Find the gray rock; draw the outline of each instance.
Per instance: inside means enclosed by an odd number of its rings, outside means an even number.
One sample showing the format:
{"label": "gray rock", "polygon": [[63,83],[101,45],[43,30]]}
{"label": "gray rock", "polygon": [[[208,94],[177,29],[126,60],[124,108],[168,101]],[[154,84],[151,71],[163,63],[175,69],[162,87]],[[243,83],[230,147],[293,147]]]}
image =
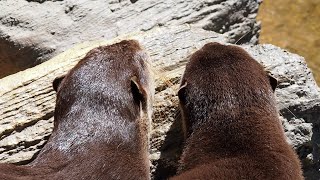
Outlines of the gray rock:
{"label": "gray rock", "polygon": [[278,80],[279,84],[276,92],[278,107],[284,129],[289,142],[293,145],[302,161],[305,179],[313,180],[320,179],[319,162],[320,129],[320,90],[315,81],[314,78],[303,57],[288,52],[278,47],[271,45],[259,45],[257,46],[245,46],[244,48],[248,50],[251,55],[265,66]]}
{"label": "gray rock", "polygon": [[[91,49],[100,45],[110,44],[125,39],[137,39],[150,54],[156,77],[156,90],[151,138],[150,158],[153,164],[152,169],[153,176],[157,179],[164,178],[175,173],[182,144],[178,107],[178,101],[176,94],[179,84],[180,77],[188,60],[188,56],[208,42],[216,41],[224,43],[229,42],[225,36],[195,27],[185,25],[156,28],[146,32],[135,33],[118,37],[109,41],[103,41],[87,42],[76,46],[50,60],[32,68],[4,78],[0,80],[0,162],[25,163],[30,161],[45,143],[51,133],[55,94],[51,87],[52,80],[57,76],[64,74],[72,67]],[[303,58],[272,45],[257,45],[253,46],[243,46],[251,55],[266,67],[280,82],[276,94],[280,114],[288,140],[298,152],[305,168],[305,175],[309,177],[316,177],[320,176],[314,165],[318,160],[318,144],[320,144],[319,127],[319,89]]]}
{"label": "gray rock", "polygon": [[[52,130],[53,124],[53,116],[55,101],[55,93],[51,86],[53,79],[65,73],[71,68],[91,49],[98,46],[115,43],[123,39],[135,39],[139,41],[149,53],[153,62],[154,70],[156,77],[156,90],[153,121],[153,126],[150,155],[151,159],[154,164],[153,168],[153,172],[158,165],[157,161],[161,154],[160,150],[168,132],[175,118],[174,114],[176,111],[178,103],[175,92],[173,84],[177,84],[180,77],[183,71],[187,56],[205,44],[212,41],[225,42],[227,41],[223,35],[197,28],[192,27],[188,25],[183,26],[163,27],[154,29],[150,31],[131,34],[123,36],[107,41],[86,42],[68,50],[52,59],[37,66],[6,77],[0,80],[0,154],[0,162],[4,162],[24,164],[32,160],[47,140]],[[177,160],[177,156],[171,152],[167,159],[174,165],[176,165],[172,159]],[[173,152],[179,151],[174,146]]]}
{"label": "gray rock", "polygon": [[278,79],[278,87],[275,92],[277,97],[278,107],[280,114],[283,118],[282,120],[286,134],[293,146],[297,149],[302,145],[310,141],[312,134],[312,124],[320,124],[320,118],[319,114],[320,110],[320,102],[319,89],[310,70],[307,66],[303,57],[288,52],[278,47],[271,45],[260,45],[256,46],[245,46],[244,48],[248,50],[252,56],[265,66],[266,69]]}
{"label": "gray rock", "polygon": [[255,19],[261,0],[176,0],[157,1],[153,0],[98,0],[92,1],[80,0],[3,0],[0,3],[0,77],[37,65],[81,42],[86,41],[100,39],[110,39],[119,35],[135,31],[146,31],[158,26],[168,25],[191,24],[207,30],[213,31],[224,34],[228,37],[228,42],[251,43],[257,43],[260,25]]}

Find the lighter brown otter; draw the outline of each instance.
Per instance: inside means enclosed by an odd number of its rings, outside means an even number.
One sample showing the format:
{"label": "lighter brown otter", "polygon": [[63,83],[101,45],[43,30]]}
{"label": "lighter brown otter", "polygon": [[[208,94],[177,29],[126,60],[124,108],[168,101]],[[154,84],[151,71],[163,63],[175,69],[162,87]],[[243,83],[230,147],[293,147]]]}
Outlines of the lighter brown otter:
{"label": "lighter brown otter", "polygon": [[101,46],[90,51],[65,77],[57,78],[53,83],[54,88],[57,92],[56,106],[54,116],[54,129],[50,138],[35,160],[30,164],[22,166],[17,166],[9,164],[0,164],[0,179],[9,180],[34,180],[41,179],[56,180],[60,179],[77,180],[84,179],[88,180],[121,179],[150,179],[149,169],[147,129],[151,116],[151,111],[154,89],[148,65],[148,57],[136,41],[130,40],[107,46]]}
{"label": "lighter brown otter", "polygon": [[230,45],[222,45],[218,43],[209,43],[192,55],[186,67],[178,94],[180,102],[186,140],[181,159],[179,174],[171,179],[218,179],[229,180],[238,179],[263,180],[267,179],[274,180],[299,180],[303,179],[300,163],[296,154],[286,140],[279,118],[273,91],[276,86],[276,80],[268,76],[261,65],[252,58],[246,51],[239,47]]}

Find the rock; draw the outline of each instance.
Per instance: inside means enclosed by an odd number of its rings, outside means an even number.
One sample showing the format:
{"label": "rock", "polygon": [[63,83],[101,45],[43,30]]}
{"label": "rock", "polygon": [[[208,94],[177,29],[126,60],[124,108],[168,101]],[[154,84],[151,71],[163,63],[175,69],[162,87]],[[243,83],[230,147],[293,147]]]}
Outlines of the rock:
{"label": "rock", "polygon": [[[214,41],[223,42],[227,41],[223,35],[197,28],[193,28],[187,25],[181,26],[156,28],[148,32],[140,32],[118,37],[109,41],[97,41],[84,43],[76,46],[50,60],[39,65],[6,77],[0,80],[1,85],[0,90],[0,161],[14,163],[26,163],[39,151],[49,137],[53,124],[53,116],[55,101],[55,93],[52,88],[52,81],[56,77],[66,73],[70,69],[91,49],[98,46],[115,43],[123,39],[135,39],[139,41],[150,54],[157,77],[157,91],[155,107],[157,108],[154,117],[154,125],[155,129],[153,135],[154,146],[153,144],[152,156],[156,157],[157,149],[161,144],[157,143],[157,137],[162,136],[163,139],[174,118],[163,119],[163,113],[167,113],[166,116],[172,113],[163,111],[160,112],[161,108],[172,108],[176,109],[177,103],[172,101],[175,91],[170,87],[168,92],[167,87],[173,83],[176,84],[183,71],[183,67],[186,62],[185,57],[208,42]],[[167,91],[167,95],[162,93]]]}
{"label": "rock", "polygon": [[196,0],[168,0],[164,1],[154,0],[97,0],[93,1],[79,0],[1,0],[0,4],[1,9],[0,14],[0,78],[16,72],[39,64],[81,42],[95,40],[103,38],[110,39],[122,34],[128,33],[134,31],[146,31],[158,26],[170,25],[191,24],[207,30],[213,31],[224,34],[228,37],[228,42],[251,43],[257,43],[260,25],[255,19],[261,0],[204,0],[200,1]]}
{"label": "rock", "polygon": [[246,49],[274,75],[278,79],[279,83],[278,87],[275,92],[277,97],[278,107],[284,129],[289,142],[293,145],[302,161],[305,179],[320,179],[319,164],[320,128],[320,118],[319,114],[320,110],[320,90],[316,83],[314,78],[303,57],[288,52],[272,45],[261,45],[259,46],[245,46]]}
{"label": "rock", "polygon": [[278,79],[278,87],[275,92],[277,97],[278,108],[282,117],[282,120],[286,134],[292,144],[296,149],[310,141],[312,134],[312,124],[320,124],[320,119],[318,114],[320,110],[319,88],[317,85],[311,72],[307,66],[303,57],[290,53],[278,47],[271,45],[259,45],[257,46],[244,46],[245,49],[249,51],[251,55],[267,68],[267,70],[271,72],[272,75]]}
{"label": "rock", "polygon": [[[187,62],[188,56],[208,42],[217,41],[225,44],[229,40],[223,35],[201,29],[202,28],[185,25],[183,26],[175,26],[155,28],[146,32],[139,32],[121,36],[108,41],[98,41],[82,43],[70,49],[50,60],[32,68],[4,78],[0,80],[0,123],[0,162],[28,163],[46,142],[51,131],[54,106],[55,94],[51,86],[53,79],[67,72],[82,57],[91,49],[100,45],[112,44],[123,39],[137,39],[150,54],[156,77],[156,91],[153,120],[153,130],[151,134],[151,141],[150,158],[153,164],[152,173],[155,179],[163,179],[175,173],[182,144],[182,136],[180,128],[180,118],[178,110],[178,100],[176,94],[179,84],[180,77],[184,71],[184,67]],[[312,167],[313,162],[317,160],[317,153],[310,154],[312,150],[317,148],[319,143],[319,119],[318,115],[319,109],[319,90],[303,58],[272,45],[244,45],[245,49],[279,80],[279,85],[276,94],[281,117],[288,140],[296,149],[306,168]],[[314,171],[306,171],[306,175],[314,173]]]}

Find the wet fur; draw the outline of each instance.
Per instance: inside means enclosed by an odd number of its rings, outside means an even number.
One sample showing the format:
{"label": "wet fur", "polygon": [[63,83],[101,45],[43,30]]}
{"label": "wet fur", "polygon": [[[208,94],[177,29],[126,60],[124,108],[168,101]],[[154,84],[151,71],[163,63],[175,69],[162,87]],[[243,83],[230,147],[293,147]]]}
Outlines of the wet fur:
{"label": "wet fur", "polygon": [[14,180],[45,179],[51,180],[58,179],[72,179],[76,180],[85,179],[99,180],[112,179],[149,179],[148,138],[147,140],[148,126],[151,116],[152,101],[154,92],[150,72],[148,68],[148,57],[136,41],[129,40],[108,46],[101,46],[90,51],[65,77],[57,78],[53,83],[54,89],[58,91],[54,119],[54,129],[50,138],[35,160],[28,165],[20,166],[5,164],[0,164],[0,179]]}
{"label": "wet fur", "polygon": [[276,80],[267,75],[262,66],[240,47],[215,43],[209,43],[192,55],[186,67],[178,94],[183,118],[184,129],[186,140],[181,159],[178,175],[171,179],[209,179],[230,180],[235,179],[258,180],[262,179],[279,180],[299,180],[303,179],[300,163],[296,154],[286,140],[279,118],[273,91],[276,85]]}

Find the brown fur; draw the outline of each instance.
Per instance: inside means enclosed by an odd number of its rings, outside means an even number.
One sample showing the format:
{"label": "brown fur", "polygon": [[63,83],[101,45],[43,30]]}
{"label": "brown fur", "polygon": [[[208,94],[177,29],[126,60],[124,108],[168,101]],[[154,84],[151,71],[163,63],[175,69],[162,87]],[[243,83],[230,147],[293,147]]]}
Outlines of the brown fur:
{"label": "brown fur", "polygon": [[129,40],[112,45],[99,47],[92,50],[64,77],[56,79],[53,84],[57,92],[56,108],[54,116],[55,120],[53,133],[47,143],[33,162],[27,165],[19,166],[4,164],[0,164],[0,179],[9,180],[13,179],[17,180],[44,179],[52,180],[59,179],[72,179],[76,180],[85,179],[99,180],[112,179],[149,179],[149,170],[147,128],[151,115],[151,109],[154,90],[153,89],[148,68],[148,57],[136,41]]}
{"label": "brown fur", "polygon": [[287,143],[278,115],[273,90],[276,84],[273,78],[269,78],[262,66],[240,47],[223,45],[216,43],[209,43],[193,54],[187,66],[181,82],[181,87],[178,93],[180,102],[186,139],[186,143],[181,157],[179,175],[171,179],[215,179],[230,180],[235,179],[258,180],[262,179],[279,180],[299,180],[303,179],[300,163],[291,146]]}

